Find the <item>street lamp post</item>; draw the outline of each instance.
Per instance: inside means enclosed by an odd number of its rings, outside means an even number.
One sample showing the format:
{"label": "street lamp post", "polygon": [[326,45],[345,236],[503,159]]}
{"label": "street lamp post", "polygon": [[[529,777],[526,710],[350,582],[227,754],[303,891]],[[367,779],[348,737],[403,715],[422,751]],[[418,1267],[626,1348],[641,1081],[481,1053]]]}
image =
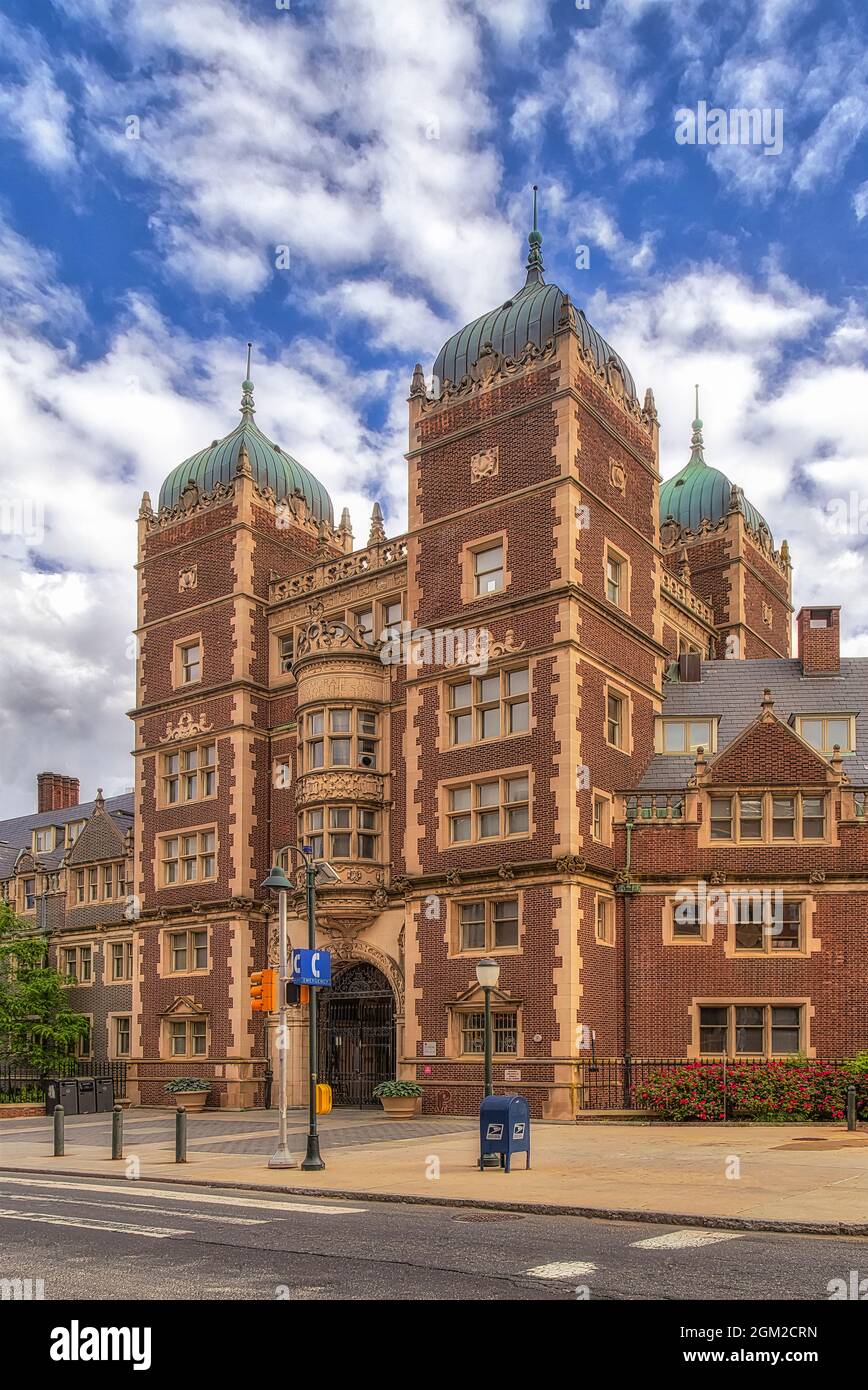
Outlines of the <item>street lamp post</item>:
{"label": "street lamp post", "polygon": [[[286,896],[292,885],[280,867],[275,867],[263,883],[262,888],[275,888],[279,893],[279,911],[280,961],[279,965],[280,1013],[279,1079],[280,1101],[280,1138],[277,1151],[269,1163],[270,1167],[296,1167],[286,1148],[287,1076],[286,1053],[286,986],[288,982],[288,939],[286,919]],[[318,1008],[317,987],[311,986],[309,990],[309,1126],[305,1156],[300,1166],[307,1171],[324,1169],[325,1165],[320,1152],[316,1106],[318,1034]],[[337,882],[340,877],[326,860],[314,861],[309,847],[287,845],[283,849],[297,854],[304,864],[308,946],[312,952],[316,949],[315,889],[318,874],[324,881]]]}
{"label": "street lamp post", "polygon": [[279,1070],[279,1135],[278,1146],[268,1163],[269,1168],[292,1168],[298,1166],[288,1150],[287,1117],[287,1017],[286,988],[288,965],[287,895],[292,886],[285,873],[279,866],[275,866],[262,885],[263,888],[272,888],[278,892],[279,936],[279,968],[278,972],[279,1004],[278,1056]]}
{"label": "street lamp post", "polygon": [[[491,1017],[491,992],[498,984],[500,969],[498,962],[490,958],[483,958],[478,961],[476,968],[477,980],[484,992],[484,1097],[493,1095],[493,1055]],[[500,1167],[500,1156],[491,1152],[481,1156],[481,1167]]]}

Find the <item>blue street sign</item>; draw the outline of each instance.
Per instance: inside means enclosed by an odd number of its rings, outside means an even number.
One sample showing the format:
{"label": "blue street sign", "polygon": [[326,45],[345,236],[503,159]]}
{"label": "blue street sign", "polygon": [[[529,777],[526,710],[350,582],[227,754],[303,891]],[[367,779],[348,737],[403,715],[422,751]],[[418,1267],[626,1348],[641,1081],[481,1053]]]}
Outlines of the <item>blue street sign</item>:
{"label": "blue street sign", "polygon": [[290,970],[290,978],[293,983],[315,986],[331,985],[331,954],[326,950],[293,949],[291,953]]}

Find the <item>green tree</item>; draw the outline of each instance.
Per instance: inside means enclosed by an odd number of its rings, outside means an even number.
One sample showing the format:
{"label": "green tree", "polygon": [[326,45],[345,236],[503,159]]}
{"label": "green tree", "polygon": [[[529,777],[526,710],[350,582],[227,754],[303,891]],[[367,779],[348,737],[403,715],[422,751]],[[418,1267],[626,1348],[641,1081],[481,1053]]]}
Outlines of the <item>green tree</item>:
{"label": "green tree", "polygon": [[26,1062],[41,1071],[54,1072],[71,1054],[77,1040],[88,1034],[88,1019],[70,1008],[67,988],[61,975],[47,964],[47,948],[44,936],[33,931],[32,926],[18,917],[7,903],[0,901],[0,1052],[6,1059]]}

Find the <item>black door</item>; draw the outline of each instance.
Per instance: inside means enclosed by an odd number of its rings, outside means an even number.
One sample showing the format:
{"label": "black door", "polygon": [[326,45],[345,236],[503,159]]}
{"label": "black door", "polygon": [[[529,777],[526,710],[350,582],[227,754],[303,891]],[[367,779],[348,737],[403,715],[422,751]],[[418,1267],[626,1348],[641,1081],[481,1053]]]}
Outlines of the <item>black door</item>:
{"label": "black door", "polygon": [[394,996],[384,975],[369,963],[349,966],[338,976],[331,987],[323,990],[320,996],[319,1049],[319,1074],[321,1080],[332,1086],[334,1106],[354,1106],[377,1105],[372,1092],[379,1082],[395,1078],[395,1019]]}

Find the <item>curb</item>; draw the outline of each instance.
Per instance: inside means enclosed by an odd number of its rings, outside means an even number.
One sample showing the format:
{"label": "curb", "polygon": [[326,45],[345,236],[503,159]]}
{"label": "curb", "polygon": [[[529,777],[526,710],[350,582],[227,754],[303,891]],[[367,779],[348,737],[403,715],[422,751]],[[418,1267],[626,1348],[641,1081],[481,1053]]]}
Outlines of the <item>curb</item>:
{"label": "curb", "polygon": [[[513,1202],[457,1197],[452,1198],[344,1189],[331,1189],[198,1179],[186,1175],[178,1178],[162,1176],[136,1179],[146,1185],[159,1184],[202,1187],[211,1189],[285,1194],[311,1198],[485,1210],[547,1216],[566,1216],[600,1220],[782,1234],[868,1237],[868,1223],[782,1221],[773,1219],[729,1217],[613,1208],[582,1207],[560,1204]],[[3,1166],[0,1170],[0,1179],[4,1173],[17,1173],[41,1176],[87,1178],[122,1183],[129,1188],[130,1180],[96,1172],[64,1169],[50,1175],[42,1169]]]}

